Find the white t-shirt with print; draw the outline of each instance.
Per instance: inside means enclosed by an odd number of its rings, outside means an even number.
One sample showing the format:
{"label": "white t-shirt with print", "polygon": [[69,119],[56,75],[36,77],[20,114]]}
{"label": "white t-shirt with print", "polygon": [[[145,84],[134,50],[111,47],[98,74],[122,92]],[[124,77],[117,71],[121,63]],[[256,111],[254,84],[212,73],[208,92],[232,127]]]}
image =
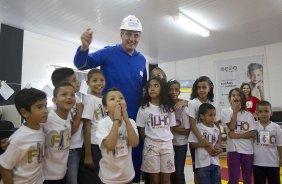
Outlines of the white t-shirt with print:
{"label": "white t-shirt with print", "polygon": [[[200,147],[195,149],[195,167],[198,168],[206,167],[211,165],[211,164],[220,166],[219,160],[219,156],[218,155],[213,157],[209,155],[209,153],[202,147]],[[217,142],[219,134],[220,136],[220,131],[215,124],[213,127],[210,127],[206,126],[202,123],[198,123],[197,126],[198,129],[205,139],[214,146]],[[193,132],[191,132],[188,139],[189,142],[198,143],[198,139],[196,137]]]}
{"label": "white t-shirt with print", "polygon": [[71,131],[71,123],[70,125],[71,118],[70,113],[66,120],[60,118],[54,110],[51,110],[48,115],[47,123],[43,124],[43,129],[45,133],[46,137],[46,153],[44,165],[43,169],[45,180],[56,180],[63,179],[66,173],[67,169],[67,163],[69,152],[70,147]]}
{"label": "white t-shirt with print", "polygon": [[44,133],[41,128],[38,130],[31,129],[24,125],[22,125],[14,134],[10,136],[9,141],[9,145],[4,153],[0,157],[0,165],[4,168],[9,170],[13,170],[13,183],[18,184],[27,184],[25,183],[34,184],[42,184],[44,179],[42,171],[44,155],[45,139]]}
{"label": "white t-shirt with print", "polygon": [[82,117],[83,118],[91,120],[92,123],[91,128],[91,144],[98,144],[98,140],[96,134],[98,125],[98,121],[104,118],[105,117],[105,113],[103,109],[102,100],[102,99],[90,94],[89,94],[85,97],[84,102],[84,108],[83,112]]}
{"label": "white t-shirt with print", "polygon": [[[177,127],[186,129],[190,129],[189,119],[188,114],[188,109],[189,108],[185,107],[177,111],[175,111],[176,125]],[[187,145],[188,141],[188,135],[184,135],[180,134],[174,132],[173,135],[173,145]]]}
{"label": "white t-shirt with print", "polygon": [[275,123],[272,122],[264,128],[260,123],[260,121],[256,122],[257,133],[258,133],[256,141],[254,143],[254,162],[253,164],[257,166],[272,167],[279,167],[279,154],[277,148],[278,146],[282,146],[282,131],[279,125]]}
{"label": "white t-shirt with print", "polygon": [[146,136],[156,141],[168,141],[173,139],[173,135],[171,132],[170,127],[176,126],[176,121],[174,112],[162,112],[159,106],[154,105],[150,103],[149,102],[149,107],[145,107],[144,110],[141,106],[138,111],[136,120],[137,126],[141,127],[145,127],[145,136]]}
{"label": "white t-shirt with print", "polygon": [[[128,136],[125,123],[124,121],[119,128],[119,138],[118,142],[125,141],[123,147],[128,151],[122,153],[127,153],[122,156],[116,156],[118,151],[108,151],[103,144],[103,140],[108,136],[112,128],[113,122],[110,117],[106,117],[98,122],[97,136],[98,140],[101,151],[102,157],[100,161],[100,166],[99,177],[103,183],[112,184],[128,183],[134,178],[135,174],[133,166],[132,157],[132,149],[128,142]],[[136,124],[134,120],[130,119],[131,124],[137,135],[138,135]],[[116,150],[119,148],[116,145]]]}
{"label": "white t-shirt with print", "polygon": [[[253,116],[250,112],[246,111],[239,111],[237,117],[237,121],[234,132],[240,134],[242,134],[256,129],[255,121]],[[236,152],[244,154],[253,154],[253,142],[251,138],[249,139],[230,139],[228,135],[227,138],[227,152]],[[229,108],[222,109],[221,116],[221,120],[223,125],[230,123],[233,111],[230,106]],[[227,134],[229,131],[228,126],[227,128]]]}
{"label": "white t-shirt with print", "polygon": [[[196,120],[196,122],[200,121],[198,119],[198,113],[200,105],[202,105],[202,103],[198,98],[194,98],[194,99],[188,102],[188,115],[192,118]],[[220,111],[215,107],[216,108],[216,121],[219,121],[220,119]],[[212,102],[209,100],[207,100],[206,103],[212,104],[214,107],[214,102]]]}
{"label": "white t-shirt with print", "polygon": [[[83,133],[82,131],[83,123],[81,122],[79,127],[77,131],[71,136],[71,142],[70,149],[82,148],[83,142]],[[77,114],[76,113],[76,106],[75,104],[71,111],[71,113]],[[80,97],[76,95],[76,103],[81,103],[81,101]]]}

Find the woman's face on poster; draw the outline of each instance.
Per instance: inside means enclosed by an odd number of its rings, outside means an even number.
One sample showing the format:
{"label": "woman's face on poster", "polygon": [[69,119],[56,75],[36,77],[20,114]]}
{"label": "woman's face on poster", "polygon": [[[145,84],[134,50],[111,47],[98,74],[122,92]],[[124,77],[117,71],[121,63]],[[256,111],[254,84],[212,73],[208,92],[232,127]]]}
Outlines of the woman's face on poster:
{"label": "woman's face on poster", "polygon": [[253,70],[250,76],[251,82],[256,84],[257,83],[261,81],[262,81],[263,77],[262,70],[260,69],[256,69],[254,70]]}

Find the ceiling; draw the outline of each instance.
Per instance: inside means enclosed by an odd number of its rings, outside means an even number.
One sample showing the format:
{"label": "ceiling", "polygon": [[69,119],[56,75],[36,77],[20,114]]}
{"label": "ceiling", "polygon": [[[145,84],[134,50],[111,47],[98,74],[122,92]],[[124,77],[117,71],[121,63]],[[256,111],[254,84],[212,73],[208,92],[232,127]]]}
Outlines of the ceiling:
{"label": "ceiling", "polygon": [[[274,43],[282,42],[282,0],[0,0],[0,22],[23,29],[55,38],[80,43],[79,37],[84,30],[89,27],[93,28],[94,34],[93,47],[100,48],[106,45],[111,45],[120,42],[119,31],[120,22],[126,16],[130,14],[134,14],[141,20],[143,27],[143,31],[141,41],[138,48],[147,58],[148,62],[167,62],[217,53],[227,51]],[[172,17],[177,15],[179,7],[201,18],[197,22],[200,22],[211,31],[210,37],[204,38],[195,34],[187,32],[179,27],[173,22]]]}

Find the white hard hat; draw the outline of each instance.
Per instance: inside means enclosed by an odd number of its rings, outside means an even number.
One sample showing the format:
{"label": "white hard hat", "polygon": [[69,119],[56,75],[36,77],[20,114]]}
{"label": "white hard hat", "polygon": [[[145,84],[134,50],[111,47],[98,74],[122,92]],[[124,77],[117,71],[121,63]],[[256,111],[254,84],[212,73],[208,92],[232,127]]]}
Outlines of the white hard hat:
{"label": "white hard hat", "polygon": [[120,29],[127,30],[138,31],[142,32],[142,25],[138,18],[136,16],[132,15],[129,15],[123,19],[121,23]]}

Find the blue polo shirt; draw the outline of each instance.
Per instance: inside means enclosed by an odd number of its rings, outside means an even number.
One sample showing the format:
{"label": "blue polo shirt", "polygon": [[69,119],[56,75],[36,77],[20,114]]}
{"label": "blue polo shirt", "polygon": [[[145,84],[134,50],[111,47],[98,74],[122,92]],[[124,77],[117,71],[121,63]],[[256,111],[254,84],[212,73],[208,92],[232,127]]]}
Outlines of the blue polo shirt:
{"label": "blue polo shirt", "polygon": [[147,82],[146,61],[145,57],[140,53],[135,50],[132,56],[125,52],[121,45],[118,44],[114,46],[108,46],[104,48],[93,53],[89,54],[89,50],[85,51],[80,51],[80,48],[78,48],[74,59],[74,63],[77,68],[81,70],[89,69],[98,67],[98,65],[103,72],[106,80],[106,84],[103,94],[110,88],[115,87],[119,89],[123,94],[127,103],[127,109],[129,117],[135,120],[137,113],[143,93],[143,88]]}

